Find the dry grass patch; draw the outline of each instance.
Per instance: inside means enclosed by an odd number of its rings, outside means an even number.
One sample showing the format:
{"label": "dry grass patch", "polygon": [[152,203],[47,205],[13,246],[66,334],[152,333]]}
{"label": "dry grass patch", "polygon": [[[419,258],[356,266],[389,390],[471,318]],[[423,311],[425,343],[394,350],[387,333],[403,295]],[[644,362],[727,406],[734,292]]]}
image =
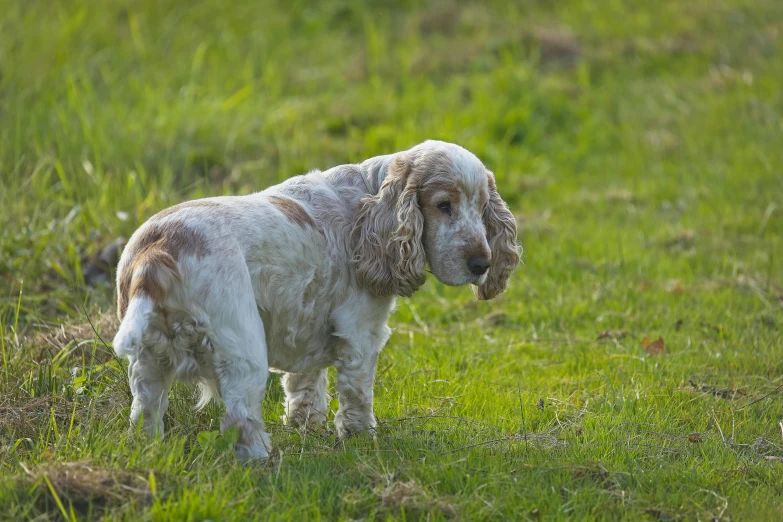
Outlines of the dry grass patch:
{"label": "dry grass patch", "polygon": [[62,398],[48,396],[22,400],[14,400],[7,398],[0,402],[0,424],[5,428],[1,431],[10,430],[17,433],[32,434],[40,427],[45,426],[51,417],[60,420],[64,420],[70,416],[74,403]]}
{"label": "dry grass patch", "polygon": [[39,361],[53,356],[72,344],[70,357],[91,358],[93,350],[93,341],[97,341],[98,345],[95,351],[96,362],[101,363],[115,358],[109,344],[118,330],[120,323],[115,313],[111,312],[102,314],[96,319],[91,318],[87,321],[77,323],[60,325],[53,327],[46,325],[40,325],[37,332],[26,340],[33,350],[34,358]]}
{"label": "dry grass patch", "polygon": [[55,463],[42,465],[32,469],[25,469],[27,478],[41,494],[41,498],[49,510],[67,510],[71,507],[79,513],[88,513],[91,509],[121,506],[125,504],[145,504],[152,499],[152,490],[150,486],[150,473],[102,467],[83,462]]}
{"label": "dry grass patch", "polygon": [[61,429],[66,429],[73,418],[74,426],[89,422],[91,418],[107,419],[120,413],[126,401],[120,390],[116,392],[104,392],[99,399],[87,399],[71,401],[63,397],[50,395],[32,398],[12,398],[6,397],[0,400],[0,434],[12,436],[14,440],[21,438],[28,438],[34,441],[54,423]]}
{"label": "dry grass patch", "polygon": [[406,510],[425,511],[437,510],[447,517],[457,517],[457,511],[452,504],[443,500],[436,499],[429,495],[425,489],[414,480],[404,482],[395,480],[394,475],[387,475],[384,482],[377,485],[373,488],[373,492],[376,496],[382,509],[395,512],[400,512],[400,507]]}
{"label": "dry grass patch", "polygon": [[538,27],[523,36],[523,41],[528,45],[537,49],[540,55],[540,59],[543,64],[558,63],[569,65],[576,63],[581,57],[583,53],[582,47],[575,33],[568,28],[564,27],[549,28]]}
{"label": "dry grass patch", "polygon": [[120,323],[118,317],[113,313],[102,314],[96,321],[89,321],[72,324],[60,325],[51,329],[39,331],[31,340],[33,346],[56,348],[58,349],[72,341],[92,340],[96,338],[96,329],[100,337],[105,341],[110,341],[115,335]]}

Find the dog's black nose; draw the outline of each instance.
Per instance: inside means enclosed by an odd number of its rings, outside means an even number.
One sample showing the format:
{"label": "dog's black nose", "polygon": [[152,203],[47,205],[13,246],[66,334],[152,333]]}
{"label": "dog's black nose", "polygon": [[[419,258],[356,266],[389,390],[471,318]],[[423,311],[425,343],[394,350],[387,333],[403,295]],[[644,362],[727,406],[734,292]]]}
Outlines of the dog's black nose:
{"label": "dog's black nose", "polygon": [[484,257],[476,256],[468,259],[467,264],[468,268],[472,274],[478,276],[482,275],[487,272],[491,264],[490,260]]}

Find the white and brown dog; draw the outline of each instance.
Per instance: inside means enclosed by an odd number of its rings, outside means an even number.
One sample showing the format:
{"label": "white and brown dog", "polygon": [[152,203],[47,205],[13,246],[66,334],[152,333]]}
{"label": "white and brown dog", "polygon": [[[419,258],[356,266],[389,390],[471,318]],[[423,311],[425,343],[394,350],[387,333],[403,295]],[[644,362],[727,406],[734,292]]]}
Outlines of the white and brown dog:
{"label": "white and brown dog", "polygon": [[505,290],[508,278],[520,260],[515,220],[497,191],[494,178],[477,157],[458,145],[429,140],[406,151],[295,177],[259,193],[240,197],[217,197],[186,202],[156,214],[134,233],[123,253],[117,270],[119,330],[113,342],[116,353],[129,359],[129,377],[132,394],[131,421],[135,423],[143,415],[146,432],[162,435],[167,396],[174,378],[198,383],[202,390],[201,405],[218,396],[227,408],[220,427],[237,426],[240,436],[236,448],[239,459],[266,459],[270,447],[261,410],[269,369],[283,372],[287,421],[296,426],[325,421],[327,412],[327,366],[336,366],[339,407],[334,419],[339,438],[374,427],[373,386],[378,355],[391,334],[387,322],[398,296],[411,296],[424,282],[427,263],[437,279],[448,285],[471,284],[478,299],[490,299]]}

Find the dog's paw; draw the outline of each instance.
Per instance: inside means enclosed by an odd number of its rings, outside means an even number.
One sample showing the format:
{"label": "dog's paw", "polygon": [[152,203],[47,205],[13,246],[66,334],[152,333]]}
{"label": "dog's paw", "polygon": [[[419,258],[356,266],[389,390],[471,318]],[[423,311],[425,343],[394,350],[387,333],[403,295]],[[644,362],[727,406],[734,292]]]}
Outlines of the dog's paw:
{"label": "dog's paw", "polygon": [[269,458],[269,454],[271,447],[270,436],[266,433],[259,433],[252,442],[248,443],[240,442],[235,445],[236,456],[237,460],[244,463],[259,462],[264,462]]}
{"label": "dog's paw", "polygon": [[375,435],[376,424],[376,419],[373,413],[365,414],[358,414],[354,412],[339,411],[335,416],[334,422],[337,433],[338,440],[344,440],[354,435],[368,431],[371,435]]}
{"label": "dog's paw", "polygon": [[326,423],[326,413],[312,409],[308,408],[301,408],[289,411],[287,415],[283,416],[283,422],[296,428],[311,427],[313,428]]}

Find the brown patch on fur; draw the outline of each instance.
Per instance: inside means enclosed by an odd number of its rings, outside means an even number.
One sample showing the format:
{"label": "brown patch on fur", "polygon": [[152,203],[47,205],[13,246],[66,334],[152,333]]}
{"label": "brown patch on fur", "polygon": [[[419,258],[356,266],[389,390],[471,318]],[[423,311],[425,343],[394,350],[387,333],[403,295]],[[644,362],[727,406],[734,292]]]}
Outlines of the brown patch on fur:
{"label": "brown patch on fur", "polygon": [[123,318],[128,306],[130,298],[128,292],[129,292],[133,273],[132,266],[120,269],[117,282],[117,316],[120,321]]}
{"label": "brown patch on fur", "polygon": [[[138,295],[145,295],[158,302],[166,298],[166,282],[172,278],[179,278],[177,263],[181,255],[191,255],[201,258],[209,253],[207,241],[203,234],[175,220],[163,223],[155,222],[150,223],[130,246],[131,250],[131,264],[119,268],[118,281],[118,315],[122,320],[131,297]],[[211,206],[216,204],[209,202],[204,202]]]}
{"label": "brown patch on fur", "polygon": [[[163,271],[167,271],[171,273],[178,273],[176,259],[158,244],[155,244],[143,252],[135,259],[133,273],[137,276],[132,279],[129,295],[132,297],[136,295],[144,295],[156,302],[162,301],[166,296],[166,289],[164,285],[164,275]],[[144,271],[140,274],[135,273],[140,268]]]}
{"label": "brown patch on fur", "polygon": [[276,196],[268,196],[269,201],[291,221],[298,224],[303,228],[309,225],[315,228],[315,223],[308,213],[305,211],[303,207],[293,200]]}

